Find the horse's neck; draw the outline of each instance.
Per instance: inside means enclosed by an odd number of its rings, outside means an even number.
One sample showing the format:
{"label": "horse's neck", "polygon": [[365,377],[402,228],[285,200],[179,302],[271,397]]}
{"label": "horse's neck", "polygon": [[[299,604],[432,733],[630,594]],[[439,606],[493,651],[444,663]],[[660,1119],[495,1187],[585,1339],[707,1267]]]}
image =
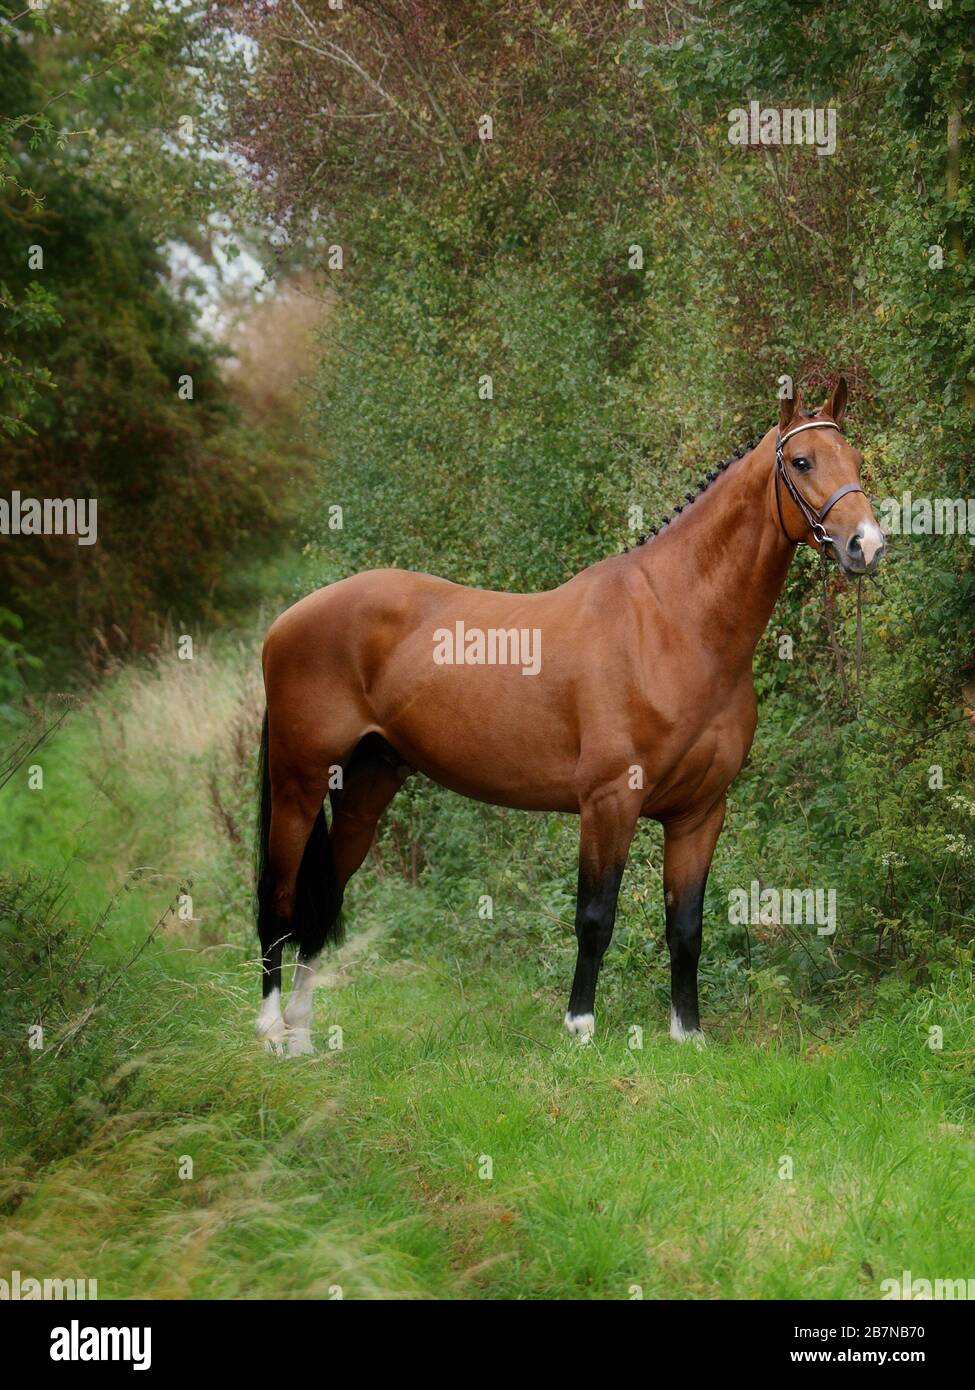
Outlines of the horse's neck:
{"label": "horse's neck", "polygon": [[656,594],[668,610],[699,631],[704,642],[715,647],[724,662],[733,668],[750,667],[755,648],[767,625],[786,576],[795,549],[786,540],[773,513],[772,469],[774,464],[774,434],[768,434],[754,450],[723,473],[650,544],[631,552],[646,569]]}

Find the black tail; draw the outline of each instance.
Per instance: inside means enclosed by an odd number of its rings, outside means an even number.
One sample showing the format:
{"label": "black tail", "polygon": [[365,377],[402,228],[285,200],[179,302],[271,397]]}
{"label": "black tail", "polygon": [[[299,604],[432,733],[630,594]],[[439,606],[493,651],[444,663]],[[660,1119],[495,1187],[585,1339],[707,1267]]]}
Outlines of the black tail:
{"label": "black tail", "polygon": [[264,712],[259,758],[259,816],[255,863],[257,927],[264,957],[264,995],[280,985],[281,950],[285,941],[294,942],[302,959],[315,955],[327,944],[340,944],[344,934],[341,914],[342,898],[338,883],[324,809],[319,810],[304,851],[297,878],[294,914],[286,926],[278,922],[275,901],[275,886],[268,856],[272,802],[268,757],[268,714]]}

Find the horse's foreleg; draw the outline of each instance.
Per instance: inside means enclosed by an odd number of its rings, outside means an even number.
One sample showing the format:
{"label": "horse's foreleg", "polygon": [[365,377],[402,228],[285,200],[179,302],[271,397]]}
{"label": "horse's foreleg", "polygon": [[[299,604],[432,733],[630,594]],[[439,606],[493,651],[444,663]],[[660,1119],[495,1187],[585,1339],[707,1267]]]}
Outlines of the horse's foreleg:
{"label": "horse's foreleg", "polygon": [[600,791],[585,801],[581,808],[580,855],[575,929],[578,945],[577,963],[565,1023],[566,1028],[585,1045],[594,1034],[594,1010],[596,986],[600,964],[611,939],[615,918],[619,887],[639,812],[639,803],[630,792]]}
{"label": "horse's foreleg", "polygon": [[703,814],[665,823],[664,864],[664,884],[667,940],[671,962],[672,1003],[670,1037],[676,1041],[704,1041],[700,1026],[698,999],[698,965],[701,949],[704,890],[715,846],[724,821],[725,800],[724,795]]}

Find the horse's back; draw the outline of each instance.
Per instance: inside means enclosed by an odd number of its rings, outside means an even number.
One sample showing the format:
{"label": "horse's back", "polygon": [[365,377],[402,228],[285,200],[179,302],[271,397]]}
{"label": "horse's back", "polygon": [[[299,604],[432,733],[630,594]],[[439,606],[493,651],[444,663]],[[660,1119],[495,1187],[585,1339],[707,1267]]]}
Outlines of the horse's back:
{"label": "horse's back", "polygon": [[[388,569],[364,572],[309,594],[276,619],[264,644],[264,671],[273,740],[275,724],[285,725],[288,745],[316,749],[316,761],[341,761],[367,733],[380,733],[410,763],[444,784],[472,796],[513,804],[572,808],[575,801],[571,778],[578,752],[571,654],[579,645],[571,637],[581,618],[576,604],[555,601],[558,591],[528,595],[470,588],[426,574]],[[539,739],[548,750],[530,786],[518,769],[538,756]],[[466,643],[483,641],[491,647],[484,656],[472,656]],[[504,788],[515,787],[509,802]]]}

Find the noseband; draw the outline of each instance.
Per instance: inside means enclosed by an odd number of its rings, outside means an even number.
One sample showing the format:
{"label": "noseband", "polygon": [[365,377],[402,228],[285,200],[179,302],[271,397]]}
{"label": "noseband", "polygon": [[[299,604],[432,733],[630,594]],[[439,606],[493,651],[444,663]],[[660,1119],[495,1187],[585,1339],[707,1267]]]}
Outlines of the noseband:
{"label": "noseband", "polygon": [[835,544],[835,540],[825,529],[823,521],[835,504],[844,496],[851,493],[864,491],[858,483],[846,483],[835,490],[819,510],[815,512],[785,468],[783,449],[784,443],[799,432],[815,428],[829,428],[840,430],[834,421],[818,420],[808,422],[795,427],[782,435],[776,432],[775,481],[775,495],[780,527],[790,543],[797,544],[799,539],[791,537],[783,520],[779,488],[780,478],[805,519],[817,542],[823,547],[828,544]]}

